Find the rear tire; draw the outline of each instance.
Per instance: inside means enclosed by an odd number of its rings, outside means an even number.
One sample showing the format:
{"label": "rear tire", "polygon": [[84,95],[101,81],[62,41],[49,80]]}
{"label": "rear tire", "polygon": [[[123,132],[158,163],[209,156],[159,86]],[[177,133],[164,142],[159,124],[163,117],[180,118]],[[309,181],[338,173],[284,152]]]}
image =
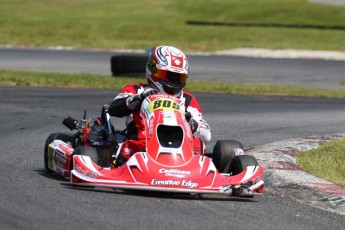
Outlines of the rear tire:
{"label": "rear tire", "polygon": [[53,172],[52,170],[48,168],[48,148],[49,144],[50,144],[55,140],[59,140],[63,141],[67,143],[68,142],[72,143],[73,141],[73,134],[67,133],[51,133],[46,140],[44,150],[44,165],[45,169],[49,172]]}
{"label": "rear tire", "polygon": [[231,175],[235,175],[239,174],[245,170],[248,166],[257,166],[259,165],[255,157],[254,157],[250,155],[242,155],[238,156],[235,156],[231,161],[229,169]]}
{"label": "rear tire", "polygon": [[229,171],[225,169],[228,167],[227,166],[232,159],[232,158],[236,156],[235,148],[236,149],[243,149],[243,145],[238,141],[232,140],[220,140],[216,142],[216,143],[213,150],[213,162],[218,171],[222,173],[227,173],[224,171]]}

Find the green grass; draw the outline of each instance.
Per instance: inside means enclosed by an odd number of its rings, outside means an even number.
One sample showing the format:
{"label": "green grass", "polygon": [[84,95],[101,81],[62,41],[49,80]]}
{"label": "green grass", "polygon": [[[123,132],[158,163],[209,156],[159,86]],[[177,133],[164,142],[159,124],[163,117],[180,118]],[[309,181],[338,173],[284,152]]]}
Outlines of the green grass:
{"label": "green grass", "polygon": [[69,46],[81,48],[130,49],[143,49],[158,44],[174,45],[185,51],[209,51],[222,50],[243,47],[252,47],[280,49],[290,48],[299,49],[345,50],[345,31],[308,29],[277,28],[235,27],[198,26],[187,25],[185,21],[192,20],[218,21],[295,24],[328,25],[345,26],[345,7],[317,4],[311,4],[306,0],[212,0],[132,0],[128,1],[118,0],[0,0],[0,44],[43,46]]}
{"label": "green grass", "polygon": [[331,141],[320,147],[316,149],[305,152],[303,152],[297,156],[297,163],[305,170],[317,176],[325,179],[338,185],[345,186],[345,139],[340,139]]}
{"label": "green grass", "polygon": [[[84,74],[49,73],[45,73],[22,71],[18,71],[0,70],[0,84],[5,85],[39,86],[50,87],[79,88],[87,88],[120,89],[126,84],[134,82],[147,82],[144,77],[139,78],[127,77],[116,77],[100,75]],[[191,91],[206,92],[241,94],[281,95],[286,96],[332,97],[337,98],[345,98],[345,90],[337,90],[317,89],[297,87],[266,85],[245,84],[224,82],[199,81],[189,80],[186,89]]]}

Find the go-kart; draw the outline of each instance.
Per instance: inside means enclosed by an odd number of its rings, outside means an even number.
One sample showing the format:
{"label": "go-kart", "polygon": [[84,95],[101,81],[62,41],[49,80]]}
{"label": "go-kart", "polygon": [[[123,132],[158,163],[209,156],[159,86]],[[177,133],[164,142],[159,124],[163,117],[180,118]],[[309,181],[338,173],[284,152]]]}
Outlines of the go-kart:
{"label": "go-kart", "polygon": [[243,147],[240,142],[232,140],[220,140],[216,142],[212,154],[199,155],[194,150],[193,135],[187,120],[183,101],[173,96],[159,94],[149,96],[141,103],[140,114],[145,121],[146,145],[146,150],[133,154],[122,166],[115,166],[113,163],[119,155],[121,145],[126,139],[126,130],[115,130],[105,105],[102,109],[101,116],[93,121],[86,118],[86,111],[83,118],[79,121],[67,116],[62,123],[71,130],[77,130],[77,133],[53,133],[46,140],[44,155],[44,162],[46,170],[66,178],[73,184],[96,187],[107,187],[126,190],[128,189],[166,192],[199,194],[214,193],[234,196],[251,197],[264,192],[263,167],[258,165],[257,161],[253,156],[244,154]]}

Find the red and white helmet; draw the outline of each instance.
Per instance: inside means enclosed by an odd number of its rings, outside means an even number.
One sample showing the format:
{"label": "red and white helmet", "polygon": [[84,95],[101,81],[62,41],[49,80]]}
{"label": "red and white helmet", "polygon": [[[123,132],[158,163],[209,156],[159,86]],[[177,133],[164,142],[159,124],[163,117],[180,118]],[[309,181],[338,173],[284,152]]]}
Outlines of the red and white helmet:
{"label": "red and white helmet", "polygon": [[150,86],[156,89],[162,93],[166,93],[172,95],[176,95],[185,87],[189,69],[188,61],[186,55],[180,50],[174,47],[168,46],[156,46],[152,48],[152,49],[147,62],[146,69],[146,77],[148,82]]}

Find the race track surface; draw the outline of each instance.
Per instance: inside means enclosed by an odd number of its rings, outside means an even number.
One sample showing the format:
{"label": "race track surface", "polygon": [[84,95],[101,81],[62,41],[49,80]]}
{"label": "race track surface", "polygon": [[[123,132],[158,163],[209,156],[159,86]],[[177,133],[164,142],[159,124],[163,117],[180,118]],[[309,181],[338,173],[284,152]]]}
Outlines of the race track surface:
{"label": "race track surface", "polygon": [[[242,83],[284,85],[320,88],[345,89],[345,77],[344,79],[345,67],[344,62],[340,61],[332,61],[312,59],[308,60],[262,58],[241,57],[221,55],[207,56],[209,55],[188,55],[190,70],[189,78],[195,80],[228,81]],[[41,71],[48,72],[87,73],[106,75],[111,75],[110,60],[113,55],[127,54],[119,51],[69,50],[43,49],[19,48],[12,48],[0,47],[0,69]]]}
{"label": "race track surface", "polygon": [[[103,103],[110,103],[116,92],[108,90],[64,89],[0,86],[0,137],[1,141],[0,156],[1,197],[0,210],[0,229],[226,229],[345,229],[345,220],[343,216],[305,205],[286,197],[268,192],[251,200],[237,198],[176,196],[169,194],[103,190],[91,191],[83,189],[74,189],[66,185],[64,181],[45,172],[43,164],[43,150],[45,138],[52,132],[68,131],[61,123],[66,114],[76,118],[81,118],[86,108],[90,117],[98,117]],[[204,110],[205,116],[212,128],[213,138],[209,152],[217,139],[236,139],[242,142],[246,148],[285,139],[314,135],[344,132],[345,116],[344,117],[345,100],[318,98],[252,96],[196,93]],[[125,121],[114,119],[114,123],[121,127]]]}

